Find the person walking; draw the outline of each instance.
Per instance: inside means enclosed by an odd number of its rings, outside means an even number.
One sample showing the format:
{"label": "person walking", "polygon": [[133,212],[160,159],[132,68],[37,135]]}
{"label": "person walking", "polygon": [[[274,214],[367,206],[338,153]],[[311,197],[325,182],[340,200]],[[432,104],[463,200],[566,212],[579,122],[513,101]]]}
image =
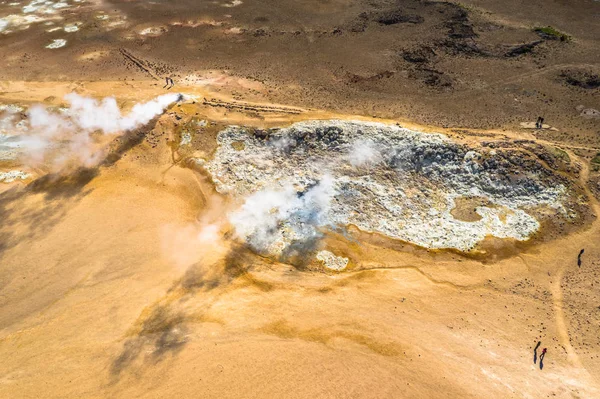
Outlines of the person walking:
{"label": "person walking", "polygon": [[581,249],[578,255],[578,267],[580,267],[582,263],[581,257],[583,254],[584,253],[584,249]]}
{"label": "person walking", "polygon": [[542,122],[543,118],[540,116],[539,115],[536,121],[536,129],[541,129],[542,127]]}
{"label": "person walking", "polygon": [[534,357],[533,359],[534,365],[537,361],[537,351],[541,344],[541,341],[538,341],[537,344],[534,349]]}
{"label": "person walking", "polygon": [[540,370],[542,370],[544,366],[543,363],[543,361],[547,352],[547,348],[543,348],[542,352],[540,356],[540,360],[539,367],[540,365]]}
{"label": "person walking", "polygon": [[168,77],[166,77],[166,82],[165,86],[162,87],[165,88],[169,89],[173,87],[174,86],[174,82],[172,78]]}

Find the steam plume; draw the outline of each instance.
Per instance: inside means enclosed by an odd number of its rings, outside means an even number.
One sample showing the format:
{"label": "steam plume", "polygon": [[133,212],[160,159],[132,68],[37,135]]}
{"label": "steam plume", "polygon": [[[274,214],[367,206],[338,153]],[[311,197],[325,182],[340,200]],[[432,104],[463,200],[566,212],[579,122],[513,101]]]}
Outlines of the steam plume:
{"label": "steam plume", "polygon": [[382,160],[382,155],[378,150],[372,140],[367,140],[359,139],[354,142],[347,156],[347,158],[351,165],[357,167],[376,164]]}
{"label": "steam plume", "polygon": [[250,195],[238,210],[229,215],[229,221],[234,227],[237,236],[247,242],[257,251],[266,254],[285,254],[291,242],[296,246],[309,245],[320,237],[319,228],[325,225],[326,215],[329,210],[331,201],[335,193],[334,180],[326,174],[316,184],[307,187],[300,193],[290,185],[281,190],[263,190]]}
{"label": "steam plume", "polygon": [[72,93],[65,96],[65,100],[69,103],[69,107],[61,112],[52,111],[42,105],[35,105],[29,108],[26,120],[5,130],[18,135],[22,161],[30,166],[37,166],[43,163],[51,167],[61,167],[70,162],[89,167],[97,164],[103,155],[101,145],[103,136],[122,134],[127,131],[135,129],[146,124],[155,117],[161,114],[170,104],[179,100],[182,96],[176,93],[163,95],[144,103],[137,103],[128,114],[123,116],[114,97],[109,97],[99,100]]}

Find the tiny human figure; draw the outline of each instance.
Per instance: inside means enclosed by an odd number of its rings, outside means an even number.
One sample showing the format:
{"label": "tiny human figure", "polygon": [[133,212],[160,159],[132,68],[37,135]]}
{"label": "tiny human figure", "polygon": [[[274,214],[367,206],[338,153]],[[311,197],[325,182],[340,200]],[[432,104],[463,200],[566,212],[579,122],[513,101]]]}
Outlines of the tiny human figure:
{"label": "tiny human figure", "polygon": [[582,263],[581,256],[583,255],[584,251],[584,249],[581,249],[578,255],[578,267],[580,267]]}
{"label": "tiny human figure", "polygon": [[543,361],[544,358],[547,351],[547,348],[543,348],[542,351],[542,352],[540,356],[540,366],[543,367],[542,365]]}
{"label": "tiny human figure", "polygon": [[168,77],[166,77],[166,82],[165,86],[162,87],[165,88],[169,89],[173,87],[174,86],[174,82],[172,78]]}
{"label": "tiny human figure", "polygon": [[537,344],[534,349],[534,360],[533,358],[534,365],[537,361],[537,351],[541,344],[541,341],[538,341]]}
{"label": "tiny human figure", "polygon": [[542,352],[540,356],[540,361],[539,366],[541,371],[542,370],[544,366],[543,363],[544,358],[547,351],[547,348],[543,348]]}
{"label": "tiny human figure", "polygon": [[543,125],[543,119],[540,115],[537,119],[536,123],[536,127],[537,129],[541,129]]}

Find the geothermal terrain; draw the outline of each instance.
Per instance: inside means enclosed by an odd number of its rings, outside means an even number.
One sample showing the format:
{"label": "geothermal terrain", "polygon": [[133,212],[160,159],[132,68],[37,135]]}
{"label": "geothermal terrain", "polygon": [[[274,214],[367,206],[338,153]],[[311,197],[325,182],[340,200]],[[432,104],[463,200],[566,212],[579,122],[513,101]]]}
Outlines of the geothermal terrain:
{"label": "geothermal terrain", "polygon": [[559,1],[279,0],[169,1],[7,0],[0,3],[0,398],[600,398],[600,2],[592,0]]}

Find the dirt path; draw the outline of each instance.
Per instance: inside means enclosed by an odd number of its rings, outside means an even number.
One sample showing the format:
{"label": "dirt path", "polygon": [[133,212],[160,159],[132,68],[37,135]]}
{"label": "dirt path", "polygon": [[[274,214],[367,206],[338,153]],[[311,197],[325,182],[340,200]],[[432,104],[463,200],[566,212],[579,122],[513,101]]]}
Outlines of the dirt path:
{"label": "dirt path", "polygon": [[566,68],[589,68],[593,70],[598,67],[597,65],[589,64],[565,63],[545,67],[542,69],[531,72],[527,72],[513,76],[509,78],[497,80],[489,83],[482,87],[475,88],[463,93],[453,93],[453,98],[473,96],[473,91],[486,91],[492,88],[497,88],[504,85],[517,83],[525,79],[535,77]]}
{"label": "dirt path", "polygon": [[[598,382],[598,377],[594,378],[592,374],[585,368],[580,358],[571,343],[571,338],[568,323],[564,311],[563,292],[561,287],[566,269],[574,267],[575,258],[572,262],[563,262],[553,282],[550,286],[553,299],[553,305],[555,313],[555,320],[561,343],[567,354],[569,362],[575,367],[585,370],[588,377]],[[595,214],[598,215],[600,210],[600,205],[593,195],[586,186],[590,171],[589,164],[576,155],[571,151],[566,151],[573,161],[577,162],[581,165],[580,184],[585,190]],[[600,222],[597,220],[588,231],[575,234],[570,240],[577,242],[595,242],[600,230],[598,226]],[[578,250],[574,248],[568,251],[574,253]]]}

